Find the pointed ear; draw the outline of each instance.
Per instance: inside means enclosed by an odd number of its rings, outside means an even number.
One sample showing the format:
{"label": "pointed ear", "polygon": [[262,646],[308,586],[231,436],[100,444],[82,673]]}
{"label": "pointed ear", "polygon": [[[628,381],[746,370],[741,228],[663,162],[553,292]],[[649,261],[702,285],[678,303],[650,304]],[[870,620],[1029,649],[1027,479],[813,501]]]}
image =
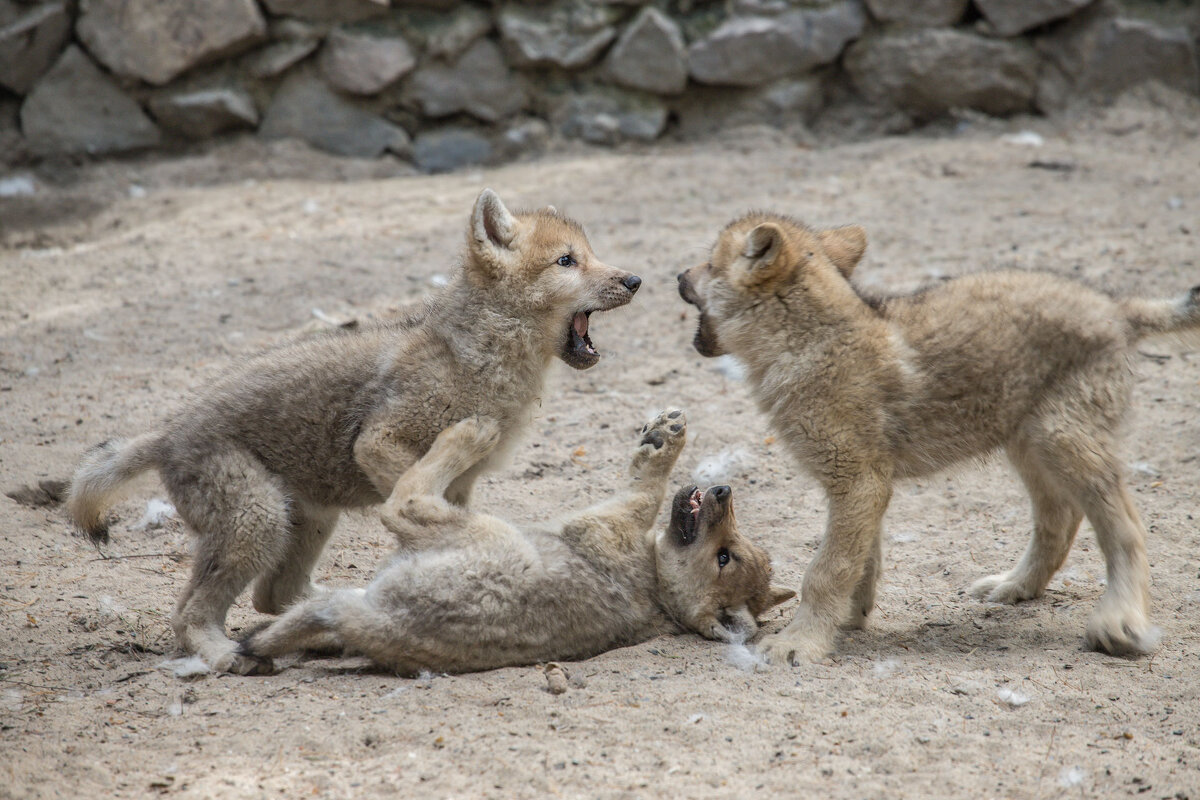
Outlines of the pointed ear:
{"label": "pointed ear", "polygon": [[849,278],[853,270],[864,254],[867,243],[865,230],[861,226],[851,225],[823,231],[817,235],[826,254],[838,269],[845,277]]}
{"label": "pointed ear", "polygon": [[793,590],[775,586],[769,588],[768,605],[762,610],[765,611],[795,597],[797,593]]}
{"label": "pointed ear", "polygon": [[747,283],[757,283],[782,274],[789,266],[785,235],[781,228],[773,223],[762,223],[751,230],[747,235],[742,254],[749,262],[746,272]]}
{"label": "pointed ear", "polygon": [[472,215],[471,230],[474,242],[480,244],[489,244],[502,248],[508,248],[516,234],[516,220],[492,189],[484,189],[476,201]]}

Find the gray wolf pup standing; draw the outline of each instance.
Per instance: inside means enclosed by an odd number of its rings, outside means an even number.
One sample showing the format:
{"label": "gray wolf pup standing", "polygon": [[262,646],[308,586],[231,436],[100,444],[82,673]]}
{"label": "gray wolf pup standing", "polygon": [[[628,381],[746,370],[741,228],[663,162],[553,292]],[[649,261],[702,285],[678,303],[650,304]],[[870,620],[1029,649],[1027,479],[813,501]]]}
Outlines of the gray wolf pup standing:
{"label": "gray wolf pup standing", "polygon": [[575,660],[670,632],[694,631],[708,638],[729,641],[755,633],[757,616],[795,593],[771,587],[768,554],[738,533],[729,486],[683,488],[675,497],[670,525],[657,536],[650,531],[665,495],[667,478],[686,439],[686,421],[679,410],[663,413],[642,429],[632,458],[630,486],[612,498],[547,527],[521,530],[496,517],[467,510],[445,501],[445,489],[494,448],[501,428],[489,418],[466,418],[441,433],[425,456],[399,480],[390,499],[390,526],[400,541],[399,551],[366,589],[341,589],[299,603],[243,643],[240,653],[270,663],[270,657],[309,647],[339,647],[400,673],[475,671],[558,659]]}
{"label": "gray wolf pup standing", "polygon": [[680,295],[701,310],[694,346],[705,357],[731,353],[745,362],[752,394],[794,456],[823,486],[830,502],[827,532],[803,580],[800,610],[784,630],[764,640],[761,648],[773,662],[821,659],[832,647],[838,625],[861,626],[873,607],[881,554],[881,523],[896,479],[925,475],[1002,448],[1031,494],[1034,534],[1021,560],[1008,572],[981,579],[970,588],[975,597],[1009,604],[1039,596],[1065,559],[1084,515],[1091,521],[1107,563],[1107,586],[1087,627],[1088,645],[1115,654],[1151,652],[1159,636],[1149,619],[1149,572],[1142,525],[1126,486],[1117,452],[1119,423],[1129,407],[1131,388],[1130,352],[1143,337],[1200,331],[1200,286],[1174,300],[1114,299],[1054,275],[1011,271],[968,275],[909,296],[872,298],[859,294],[848,280],[866,247],[866,233],[858,226],[814,231],[785,216],[756,212],[731,222],[720,234],[707,262],[679,275]]}
{"label": "gray wolf pup standing", "polygon": [[485,189],[474,203],[462,265],[451,283],[405,322],[328,335],[280,347],[247,361],[156,430],[127,441],[109,441],[87,452],[73,478],[67,503],[73,521],[96,541],[107,540],[106,512],[127,482],[145,470],[156,469],[180,514],[199,539],[192,575],[174,611],[173,624],[179,647],[202,657],[213,669],[243,673],[262,664],[238,654],[223,630],[228,607],[252,580],[254,608],[275,614],[301,596],[322,590],[310,582],[310,572],[334,528],[340,509],[378,504],[390,498],[399,478],[427,451],[440,432],[467,417],[483,414],[495,423],[494,447],[444,488],[448,501],[466,506],[476,476],[498,462],[527,422],[553,357],[584,370],[600,359],[589,337],[589,315],[629,303],[641,279],[597,260],[580,225],[548,209],[514,216],[494,193]]}

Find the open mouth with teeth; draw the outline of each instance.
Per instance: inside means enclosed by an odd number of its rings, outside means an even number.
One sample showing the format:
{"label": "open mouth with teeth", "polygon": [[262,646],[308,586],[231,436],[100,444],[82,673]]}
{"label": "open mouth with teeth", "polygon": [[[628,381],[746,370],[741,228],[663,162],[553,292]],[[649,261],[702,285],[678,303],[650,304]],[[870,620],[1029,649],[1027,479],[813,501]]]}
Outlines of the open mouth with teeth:
{"label": "open mouth with teeth", "polygon": [[574,314],[568,327],[566,339],[560,356],[564,362],[573,367],[580,370],[589,368],[599,361],[600,355],[592,343],[589,334],[589,320],[593,310],[578,312]]}
{"label": "open mouth with teeth", "polygon": [[678,491],[673,502],[671,530],[675,535],[679,544],[686,546],[691,544],[696,540],[699,529],[699,520],[704,497],[704,492],[694,485]]}

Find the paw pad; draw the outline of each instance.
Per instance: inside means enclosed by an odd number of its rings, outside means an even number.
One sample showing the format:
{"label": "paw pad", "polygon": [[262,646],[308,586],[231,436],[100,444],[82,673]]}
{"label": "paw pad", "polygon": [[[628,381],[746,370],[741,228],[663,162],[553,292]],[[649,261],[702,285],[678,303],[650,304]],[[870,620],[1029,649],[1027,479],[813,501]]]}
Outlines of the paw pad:
{"label": "paw pad", "polygon": [[659,449],[664,445],[665,441],[660,431],[654,430],[643,436],[640,445],[651,444],[657,449]]}

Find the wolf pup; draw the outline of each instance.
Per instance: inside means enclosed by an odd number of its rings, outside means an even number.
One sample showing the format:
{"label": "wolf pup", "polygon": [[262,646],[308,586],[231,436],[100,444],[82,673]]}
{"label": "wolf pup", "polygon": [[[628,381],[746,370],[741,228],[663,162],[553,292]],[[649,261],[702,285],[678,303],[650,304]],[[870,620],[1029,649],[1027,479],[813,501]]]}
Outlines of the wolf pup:
{"label": "wolf pup", "polygon": [[425,453],[441,431],[470,416],[486,415],[495,425],[494,448],[485,455],[472,448],[472,466],[444,488],[448,501],[465,506],[478,473],[495,465],[528,420],[554,356],[577,369],[588,369],[600,360],[589,336],[589,315],[629,303],[642,281],[636,276],[598,261],[580,225],[548,209],[514,216],[491,190],[482,191],[474,205],[461,267],[449,285],[403,323],[338,333],[277,348],[244,363],[155,431],[127,441],[102,443],[85,454],[71,484],[67,504],[72,520],[96,541],[107,541],[106,512],[127,482],[145,470],[156,469],[180,514],[200,539],[191,578],[173,614],[178,646],[203,658],[213,669],[243,673],[260,665],[238,654],[223,630],[228,607],[252,579],[254,608],[274,614],[304,595],[322,590],[310,582],[310,572],[334,528],[340,509],[381,503],[392,496],[397,480]]}
{"label": "wolf pup", "polygon": [[546,528],[518,529],[496,517],[470,511],[445,501],[446,489],[494,449],[502,429],[493,419],[469,417],[443,431],[423,458],[403,475],[389,499],[391,527],[400,540],[400,549],[366,589],[342,589],[301,602],[241,644],[240,653],[271,667],[271,657],[302,649],[339,647],[403,674],[475,671],[556,659],[577,660],[669,632],[695,631],[708,638],[729,641],[755,633],[757,616],[795,593],[771,587],[768,554],[738,533],[729,486],[716,486],[703,493],[691,485],[675,495],[669,527],[657,536],[650,531],[665,494],[668,475],[684,444],[687,428],[681,411],[664,412],[642,429],[632,458],[630,486],[618,495]]}
{"label": "wolf pup", "polygon": [[694,346],[705,357],[731,353],[745,362],[752,394],[797,459],[823,485],[829,500],[828,530],[803,580],[800,610],[785,629],[763,641],[762,648],[772,662],[820,659],[831,649],[838,626],[861,627],[873,607],[881,554],[881,522],[896,479],[921,476],[1003,447],[1032,497],[1034,524],[1032,541],[1014,569],[975,582],[973,596],[1008,604],[1039,596],[1065,558],[1084,515],[1092,523],[1107,563],[1107,587],[1087,627],[1087,643],[1113,654],[1151,652],[1157,645],[1158,631],[1150,622],[1145,531],[1132,502],[1117,455],[1118,425],[1130,404],[1130,352],[1142,337],[1200,330],[1200,286],[1176,300],[1114,299],[1050,274],[1010,271],[968,275],[912,295],[874,299],[858,293],[848,279],[867,246],[864,229],[854,226],[816,232],[785,216],[757,213],[733,221],[720,234],[707,262],[679,275],[681,297],[701,310]]}

